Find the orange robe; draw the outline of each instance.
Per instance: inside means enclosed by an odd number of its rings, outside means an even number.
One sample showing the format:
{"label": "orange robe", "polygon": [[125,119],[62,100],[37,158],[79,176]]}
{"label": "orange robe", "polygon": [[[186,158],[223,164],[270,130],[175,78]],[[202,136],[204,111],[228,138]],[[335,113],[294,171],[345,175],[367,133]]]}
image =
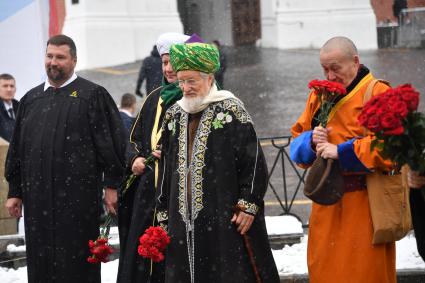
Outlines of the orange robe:
{"label": "orange robe", "polygon": [[[310,283],[396,283],[395,254],[395,243],[372,245],[372,237],[373,229],[368,200],[367,189],[350,192],[346,192],[340,201],[334,205],[326,206],[313,203],[309,226],[308,250],[307,257]],[[328,121],[328,126],[333,128],[328,137],[329,142],[338,145],[339,162],[344,174],[367,174],[368,170],[379,168],[389,170],[391,164],[388,160],[384,160],[375,152],[370,151],[371,136],[364,136],[364,129],[358,124],[357,119],[363,106],[363,97],[369,83],[374,78],[370,72],[357,84],[355,88],[335,105]],[[308,167],[314,161],[315,155],[311,148],[311,122],[319,106],[319,102],[316,95],[311,93],[308,99],[306,108],[292,128],[292,134],[294,138],[294,147],[299,147],[295,154],[291,145],[291,157],[303,167]],[[381,93],[389,87],[382,83],[377,83],[374,88],[373,95]],[[297,155],[303,155],[301,163]]]}

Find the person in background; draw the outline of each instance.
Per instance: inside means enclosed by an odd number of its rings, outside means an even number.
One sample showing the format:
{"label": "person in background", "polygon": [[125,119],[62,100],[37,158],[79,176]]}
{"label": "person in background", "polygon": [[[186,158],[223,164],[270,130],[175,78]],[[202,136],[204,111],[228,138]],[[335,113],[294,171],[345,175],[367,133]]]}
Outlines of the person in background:
{"label": "person in background", "polygon": [[120,256],[117,279],[117,283],[149,282],[154,283],[163,283],[164,277],[164,263],[155,263],[140,256],[137,251],[137,246],[139,242],[139,238],[149,226],[154,225],[155,195],[157,186],[158,172],[157,164],[150,164],[149,169],[145,164],[146,158],[153,154],[159,158],[161,152],[159,148],[162,132],[161,127],[165,111],[182,97],[182,92],[176,83],[177,77],[171,66],[169,56],[169,49],[172,44],[184,42],[191,38],[187,35],[176,33],[165,33],[158,36],[156,47],[161,57],[163,78],[162,85],[148,94],[137,117],[130,135],[130,141],[135,151],[128,165],[132,173],[140,177],[134,181],[134,186],[128,189],[125,195],[120,192],[119,197],[118,219],[120,240]]}
{"label": "person in background", "polygon": [[213,43],[218,49],[220,54],[220,66],[219,70],[215,73],[215,79],[217,84],[220,89],[224,89],[224,74],[226,70],[227,66],[227,63],[226,56],[223,51],[220,43],[218,40],[214,40]]}
{"label": "person in background", "polygon": [[16,93],[16,82],[13,76],[9,74],[5,73],[0,75],[0,99],[3,103],[0,103],[0,137],[9,142],[12,136],[15,124],[16,116],[18,110],[19,102],[14,98]]}
{"label": "person in background", "polygon": [[133,116],[136,110],[136,98],[133,94],[127,93],[125,93],[121,98],[121,102],[119,110],[121,118],[126,129],[128,134],[127,136],[129,137],[135,119]]}
{"label": "person in background", "polygon": [[425,261],[425,176],[419,174],[419,172],[408,170],[408,184],[411,189],[410,194],[410,201],[412,220],[418,251],[423,260]]}
{"label": "person in background", "polygon": [[141,67],[139,73],[135,92],[138,96],[143,97],[144,95],[142,91],[140,90],[144,81],[146,80],[146,95],[150,93],[155,89],[161,86],[162,78],[162,63],[161,58],[155,45],[154,45],[150,55],[144,59]]}
{"label": "person in background", "polygon": [[119,110],[122,121],[124,126],[126,130],[126,137],[125,137],[127,145],[126,154],[126,162],[128,162],[134,154],[134,150],[130,143],[129,139],[131,131],[132,128],[135,121],[135,119],[133,116],[136,110],[136,99],[135,95],[129,93],[125,93],[121,98],[121,104]]}

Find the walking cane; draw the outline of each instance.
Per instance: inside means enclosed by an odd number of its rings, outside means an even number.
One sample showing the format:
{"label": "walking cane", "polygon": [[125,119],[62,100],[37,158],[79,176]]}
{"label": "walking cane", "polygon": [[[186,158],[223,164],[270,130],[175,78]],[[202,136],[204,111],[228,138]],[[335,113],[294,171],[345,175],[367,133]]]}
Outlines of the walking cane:
{"label": "walking cane", "polygon": [[[256,283],[262,283],[262,281],[260,277],[258,269],[256,265],[253,251],[250,239],[248,235],[247,234],[243,234],[245,235],[242,235],[244,242],[245,247],[247,251],[251,266],[252,266],[255,276],[256,279]],[[235,213],[239,214],[242,210],[243,211],[239,205],[236,205],[234,208]]]}
{"label": "walking cane", "polygon": [[241,236],[243,236],[245,246],[247,250],[250,262],[254,272],[256,279],[256,283],[262,283],[258,270],[258,269],[256,265],[252,248],[249,236],[245,234]]}

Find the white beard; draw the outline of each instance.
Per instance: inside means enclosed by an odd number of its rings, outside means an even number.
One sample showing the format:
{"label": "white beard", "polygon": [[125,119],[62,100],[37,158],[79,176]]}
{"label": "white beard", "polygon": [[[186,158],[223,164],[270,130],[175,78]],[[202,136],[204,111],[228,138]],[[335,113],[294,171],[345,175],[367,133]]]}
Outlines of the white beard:
{"label": "white beard", "polygon": [[179,102],[185,110],[187,110],[188,113],[193,114],[199,112],[198,110],[201,104],[203,103],[205,96],[198,96],[196,97],[192,97],[190,98],[184,97],[183,96]]}

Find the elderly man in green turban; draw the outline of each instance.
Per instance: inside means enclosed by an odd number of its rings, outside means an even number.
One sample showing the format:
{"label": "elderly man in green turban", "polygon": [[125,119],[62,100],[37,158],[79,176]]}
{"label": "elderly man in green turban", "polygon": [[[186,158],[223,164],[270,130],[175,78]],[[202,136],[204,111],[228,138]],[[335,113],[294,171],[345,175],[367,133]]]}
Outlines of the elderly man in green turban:
{"label": "elderly man in green turban", "polygon": [[165,282],[279,282],[279,278],[267,238],[264,216],[264,204],[263,199],[267,186],[267,168],[264,156],[255,131],[251,117],[244,107],[243,103],[230,92],[216,89],[213,73],[219,69],[219,52],[215,46],[203,43],[175,44],[170,48],[170,60],[173,68],[177,73],[178,83],[183,93],[183,98],[167,110],[164,118],[162,139],[163,153],[160,166],[160,177],[158,191],[157,219],[160,226],[166,228],[171,237],[171,242],[166,252],[166,269]]}

